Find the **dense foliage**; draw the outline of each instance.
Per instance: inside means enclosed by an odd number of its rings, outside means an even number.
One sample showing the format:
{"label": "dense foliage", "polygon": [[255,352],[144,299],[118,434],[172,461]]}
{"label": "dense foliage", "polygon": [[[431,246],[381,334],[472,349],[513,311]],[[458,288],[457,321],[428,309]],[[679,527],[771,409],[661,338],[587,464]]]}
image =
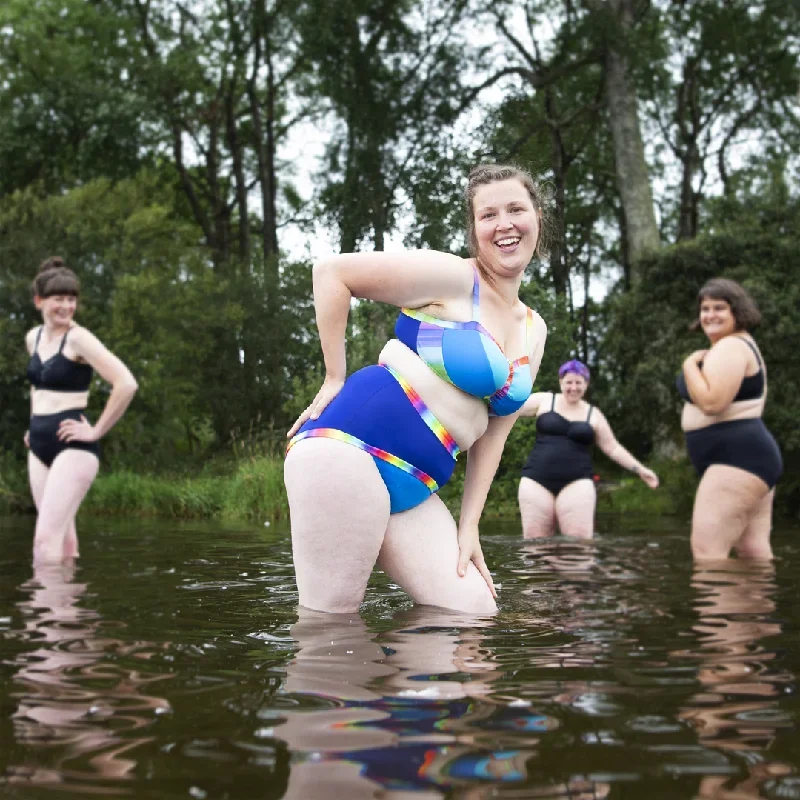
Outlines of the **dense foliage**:
{"label": "dense foliage", "polygon": [[[641,457],[671,458],[682,454],[674,377],[684,355],[703,343],[687,330],[697,288],[711,275],[727,274],[749,286],[765,314],[758,338],[770,369],[768,419],[787,457],[781,509],[800,510],[799,437],[792,412],[800,371],[792,346],[797,337],[799,78],[797,5],[777,0],[677,3],[666,0],[500,0],[490,5],[469,0],[404,0],[395,3],[244,0],[205,3],[171,0],[9,0],[0,11],[0,463],[6,472],[24,459],[22,437],[28,413],[23,336],[37,321],[28,289],[39,260],[60,253],[81,277],[84,289],[78,318],[127,362],[139,380],[142,391],[103,449],[108,463],[126,471],[191,474],[212,459],[281,453],[284,428],[315,393],[322,376],[312,308],[310,266],[327,249],[382,249],[401,244],[464,252],[461,189],[464,171],[477,160],[517,160],[545,179],[551,190],[550,259],[532,265],[522,294],[549,322],[549,339],[537,390],[555,389],[557,364],[577,354],[593,368],[592,400],[604,410],[621,441]],[[395,310],[364,302],[354,305],[348,337],[350,368],[371,362],[390,333]],[[495,496],[513,502],[517,471],[532,440],[532,425],[522,421],[512,432],[498,477]],[[108,389],[97,383],[91,412],[98,413]]]}

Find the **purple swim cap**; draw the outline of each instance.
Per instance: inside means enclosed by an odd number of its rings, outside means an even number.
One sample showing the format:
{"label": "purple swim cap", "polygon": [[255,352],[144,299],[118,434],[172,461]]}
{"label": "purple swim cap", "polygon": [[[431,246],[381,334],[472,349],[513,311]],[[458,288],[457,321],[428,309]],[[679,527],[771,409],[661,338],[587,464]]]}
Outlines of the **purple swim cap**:
{"label": "purple swim cap", "polygon": [[588,382],[590,379],[590,372],[587,366],[577,359],[573,359],[568,361],[561,365],[558,371],[559,380],[567,373],[574,373],[584,378]]}

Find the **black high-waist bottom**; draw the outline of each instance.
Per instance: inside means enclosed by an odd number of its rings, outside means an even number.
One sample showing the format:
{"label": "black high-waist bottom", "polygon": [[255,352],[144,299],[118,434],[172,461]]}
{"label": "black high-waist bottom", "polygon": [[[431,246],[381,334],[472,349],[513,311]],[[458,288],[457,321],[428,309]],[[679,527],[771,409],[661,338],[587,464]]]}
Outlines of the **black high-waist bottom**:
{"label": "black high-waist bottom", "polygon": [[31,451],[43,464],[49,468],[57,456],[66,449],[75,449],[90,452],[99,458],[100,454],[99,442],[71,441],[67,442],[59,439],[57,435],[60,423],[64,420],[69,419],[80,420],[86,409],[71,409],[60,413],[45,415],[32,415],[30,419],[29,432],[29,441]]}
{"label": "black high-waist bottom", "polygon": [[774,488],[783,471],[783,464],[780,451],[775,440],[760,418],[717,423],[707,427],[687,432],[685,436],[688,454],[698,474],[702,476],[709,467],[715,464],[729,465],[747,471],[763,480],[770,488]]}

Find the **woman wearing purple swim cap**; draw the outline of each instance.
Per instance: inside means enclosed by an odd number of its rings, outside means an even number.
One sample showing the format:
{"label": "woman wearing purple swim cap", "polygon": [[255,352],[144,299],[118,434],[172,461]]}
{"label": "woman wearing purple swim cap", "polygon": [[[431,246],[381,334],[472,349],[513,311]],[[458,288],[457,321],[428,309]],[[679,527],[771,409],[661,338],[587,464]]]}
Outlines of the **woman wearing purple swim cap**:
{"label": "woman wearing purple swim cap", "polygon": [[616,439],[608,422],[600,410],[582,400],[589,386],[590,372],[584,363],[574,359],[563,363],[558,371],[561,393],[543,392],[532,394],[522,408],[521,416],[536,417],[536,441],[523,469],[518,493],[524,538],[553,536],[557,526],[562,534],[583,538],[592,538],[596,498],[590,450],[595,442],[607,456],[625,468],[634,472],[653,489],[660,483],[656,474],[637,461]]}

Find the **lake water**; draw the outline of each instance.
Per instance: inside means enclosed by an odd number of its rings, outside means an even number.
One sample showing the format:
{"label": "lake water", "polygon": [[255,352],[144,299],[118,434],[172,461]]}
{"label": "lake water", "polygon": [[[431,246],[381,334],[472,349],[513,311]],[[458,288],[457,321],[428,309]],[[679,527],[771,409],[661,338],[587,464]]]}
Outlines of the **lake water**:
{"label": "lake water", "polygon": [[81,526],[82,557],[78,569],[48,568],[33,573],[29,564],[33,518],[0,519],[0,797],[49,798],[66,795],[149,798],[326,798],[717,798],[800,798],[797,676],[800,672],[800,551],[797,530],[783,529],[774,536],[778,559],[773,568],[733,562],[725,569],[693,569],[685,524],[668,520],[599,519],[600,536],[590,544],[556,539],[534,544],[520,540],[515,526],[483,525],[484,551],[500,585],[502,611],[495,619],[470,618],[431,608],[413,608],[400,590],[376,573],[360,616],[344,617],[298,612],[286,530],[151,521],[85,520]]}

